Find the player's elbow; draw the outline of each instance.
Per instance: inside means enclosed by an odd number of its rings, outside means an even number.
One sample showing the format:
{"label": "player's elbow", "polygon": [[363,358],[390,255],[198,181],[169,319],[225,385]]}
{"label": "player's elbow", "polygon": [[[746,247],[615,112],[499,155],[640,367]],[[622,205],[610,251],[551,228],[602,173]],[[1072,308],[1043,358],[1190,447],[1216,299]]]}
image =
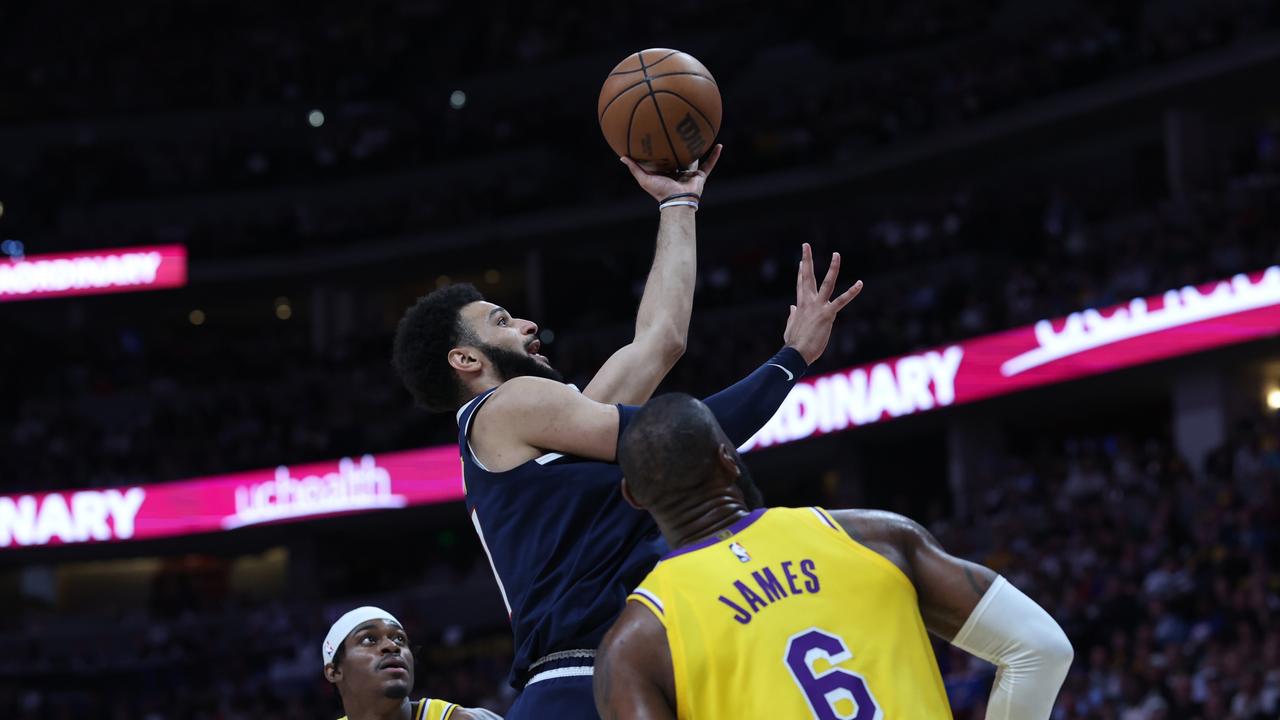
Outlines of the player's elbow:
{"label": "player's elbow", "polygon": [[1074,659],[1074,649],[1071,642],[1061,627],[1057,627],[1057,632],[1048,634],[1042,641],[1040,653],[1046,666],[1052,669],[1065,677]]}
{"label": "player's elbow", "polygon": [[642,341],[656,360],[664,364],[670,369],[684,355],[687,345],[687,333],[670,324],[664,324],[648,329]]}
{"label": "player's elbow", "polygon": [[664,346],[662,352],[663,361],[670,367],[675,365],[684,354],[687,348],[686,337],[681,334],[676,334],[671,337]]}
{"label": "player's elbow", "polygon": [[1065,678],[1074,659],[1074,649],[1069,639],[1061,627],[1054,622],[1051,627],[1042,628],[1040,632],[1025,638],[1026,647],[1023,656],[1026,670],[1041,673],[1046,677],[1052,677],[1060,681]]}

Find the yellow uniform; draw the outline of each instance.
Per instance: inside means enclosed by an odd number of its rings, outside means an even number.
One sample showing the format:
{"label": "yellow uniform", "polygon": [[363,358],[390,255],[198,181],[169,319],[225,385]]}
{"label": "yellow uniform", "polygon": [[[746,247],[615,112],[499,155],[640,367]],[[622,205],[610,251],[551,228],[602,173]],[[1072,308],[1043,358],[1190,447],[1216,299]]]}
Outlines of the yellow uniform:
{"label": "yellow uniform", "polygon": [[[417,702],[412,716],[414,720],[448,720],[458,705],[441,700],[425,698]],[[346,715],[338,720],[347,720]]]}
{"label": "yellow uniform", "polygon": [[887,559],[855,541],[824,510],[813,508],[756,510],[715,537],[668,554],[628,599],[647,606],[664,625],[672,658],[678,718],[685,720],[761,717],[878,720],[950,719],[952,715],[911,581]]}

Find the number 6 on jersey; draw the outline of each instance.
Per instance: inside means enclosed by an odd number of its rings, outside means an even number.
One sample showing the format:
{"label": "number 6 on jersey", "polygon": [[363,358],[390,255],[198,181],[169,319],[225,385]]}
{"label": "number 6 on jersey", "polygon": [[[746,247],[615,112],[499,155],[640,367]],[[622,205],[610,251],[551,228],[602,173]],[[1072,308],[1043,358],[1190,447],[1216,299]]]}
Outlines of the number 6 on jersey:
{"label": "number 6 on jersey", "polygon": [[[836,666],[852,658],[852,653],[841,638],[816,628],[811,628],[790,637],[784,656],[784,660],[792,676],[804,694],[815,718],[822,720],[882,720],[883,715],[862,676]],[[820,662],[823,670],[817,669]]]}

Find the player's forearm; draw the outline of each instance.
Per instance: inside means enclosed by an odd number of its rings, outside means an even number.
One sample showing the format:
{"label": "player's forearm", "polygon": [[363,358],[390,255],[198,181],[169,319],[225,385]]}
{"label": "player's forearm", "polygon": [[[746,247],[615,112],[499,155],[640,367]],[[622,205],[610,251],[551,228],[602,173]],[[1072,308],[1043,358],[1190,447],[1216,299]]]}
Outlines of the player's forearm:
{"label": "player's forearm", "polygon": [[808,368],[804,359],[794,348],[785,347],[749,375],[731,386],[703,400],[735,446],[741,446],[772,418],[798,380]]}
{"label": "player's forearm", "polygon": [[998,666],[998,672],[988,704],[986,719],[991,720],[1047,720],[1051,715],[1054,703],[1074,656],[1071,643],[1056,622],[1037,604],[1002,577],[997,578],[951,643]]}
{"label": "player's forearm", "polygon": [[689,327],[696,276],[696,229],[694,208],[686,206],[675,206],[661,211],[654,261],[648,277],[637,314],[635,342],[674,362],[684,350]]}

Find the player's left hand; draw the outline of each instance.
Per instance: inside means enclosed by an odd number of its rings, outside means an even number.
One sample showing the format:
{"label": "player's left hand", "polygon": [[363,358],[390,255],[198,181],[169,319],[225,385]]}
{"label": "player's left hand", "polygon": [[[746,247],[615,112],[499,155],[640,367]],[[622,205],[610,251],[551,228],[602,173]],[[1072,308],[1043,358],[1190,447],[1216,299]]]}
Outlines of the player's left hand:
{"label": "player's left hand", "polygon": [[821,286],[817,286],[811,247],[808,243],[804,243],[797,277],[796,304],[790,307],[790,312],[784,332],[784,343],[796,349],[810,365],[818,359],[826,349],[834,322],[839,312],[861,292],[863,284],[860,279],[838,296],[832,297],[837,282],[841,261],[840,253],[833,253],[829,267]]}
{"label": "player's left hand", "polygon": [[656,200],[660,201],[672,195],[691,192],[701,195],[706,181],[719,159],[723,146],[717,143],[702,161],[697,161],[687,170],[680,173],[674,177],[668,175],[649,173],[629,157],[623,156],[619,158],[627,167],[640,186]]}

